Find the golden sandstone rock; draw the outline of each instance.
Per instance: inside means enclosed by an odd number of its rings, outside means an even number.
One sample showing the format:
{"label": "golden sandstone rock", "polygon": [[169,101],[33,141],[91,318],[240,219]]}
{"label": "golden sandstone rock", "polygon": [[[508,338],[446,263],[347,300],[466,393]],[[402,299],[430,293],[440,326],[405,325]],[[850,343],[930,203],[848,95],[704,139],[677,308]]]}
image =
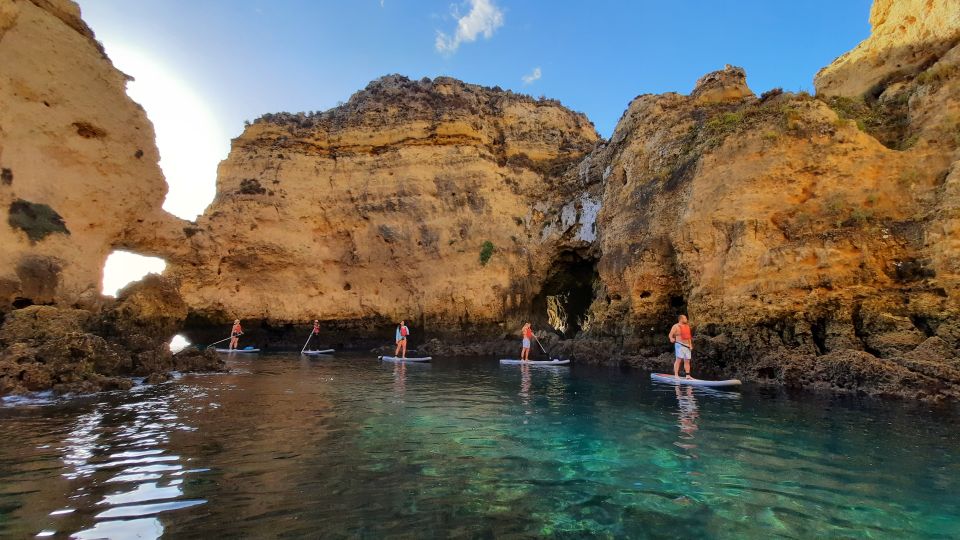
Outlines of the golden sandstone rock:
{"label": "golden sandstone rock", "polygon": [[[111,351],[153,373],[168,364],[141,330],[133,340],[112,335],[139,327],[169,333],[188,311],[188,331],[238,318],[263,320],[262,330],[249,326],[253,338],[291,346],[314,317],[337,340],[350,343],[390,335],[393,319],[414,321],[414,344],[433,352],[490,353],[517,347],[510,336],[525,318],[572,340],[541,334],[553,354],[571,354],[580,362],[617,362],[657,370],[672,362],[663,337],[679,311],[692,316],[699,374],[937,400],[960,398],[960,306],[960,53],[956,1],[876,1],[870,38],[817,75],[817,96],[771,91],[755,97],[742,69],[730,66],[702,77],[690,94],[642,95],[631,101],[609,142],[599,140],[589,120],[557,103],[443,78],[414,81],[395,75],[379,78],[342,105],[323,113],[265,114],[244,131],[219,169],[216,200],[195,223],[180,222],[158,210],[164,192],[148,122],[122,92],[123,77],[102,55],[69,2],[5,2],[0,10],[1,101],[15,117],[0,137],[0,191],[9,226],[0,238],[13,256],[0,265],[0,284],[8,306],[16,297],[68,307],[96,289],[103,258],[115,246],[166,257],[184,302],[166,282],[150,283],[150,292],[131,295],[129,309],[107,305],[97,319],[107,345],[80,334],[74,350]],[[55,383],[48,371],[17,368],[35,360],[20,329],[6,331],[5,388],[32,388]],[[33,311],[11,318],[29,330],[28,316],[75,316]],[[77,57],[59,58],[51,52],[62,45]],[[37,62],[53,65],[53,80]]]}
{"label": "golden sandstone rock", "polygon": [[893,82],[910,79],[932,66],[936,61],[960,42],[960,0],[875,0],[870,13],[871,35],[854,49],[841,56],[817,74],[815,82],[818,95],[855,97],[870,93],[876,95]]}
{"label": "golden sandstone rock", "polygon": [[[157,163],[159,159],[153,129],[142,108],[125,95],[126,76],[115,69],[80,16],[77,4],[63,0],[6,0],[0,4],[0,216],[0,243],[4,252],[0,260],[0,306],[58,303],[94,302],[100,291],[104,261],[112,249],[124,245],[126,234],[153,223],[178,221],[161,210],[167,187]],[[152,245],[144,244],[139,251],[150,254]]]}
{"label": "golden sandstone rock", "polygon": [[575,218],[552,234],[545,234],[542,226],[568,203],[579,186],[563,181],[563,173],[580,161],[599,139],[590,121],[550,100],[541,100],[445,78],[416,81],[389,75],[372,83],[341,106],[321,114],[268,114],[252,124],[234,141],[229,157],[220,165],[216,199],[199,221],[189,240],[194,259],[184,258],[172,270],[191,309],[214,320],[257,318],[275,321],[354,320],[390,321],[405,317],[438,329],[502,322],[510,311],[525,308],[545,277],[561,234],[578,227]]}

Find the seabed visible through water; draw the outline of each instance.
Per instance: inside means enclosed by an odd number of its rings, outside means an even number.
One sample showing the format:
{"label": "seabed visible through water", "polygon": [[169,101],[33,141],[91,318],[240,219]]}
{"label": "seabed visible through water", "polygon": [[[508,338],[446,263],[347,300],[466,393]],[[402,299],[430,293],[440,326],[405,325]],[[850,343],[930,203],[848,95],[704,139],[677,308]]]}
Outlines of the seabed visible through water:
{"label": "seabed visible through water", "polygon": [[491,358],[438,359],[427,365],[381,363],[368,354],[310,360],[291,353],[231,359],[229,374],[187,375],[172,383],[69,399],[41,396],[6,400],[0,411],[0,537],[301,537],[450,537],[540,536],[652,538],[960,538],[960,414],[906,403],[811,394],[790,397],[775,390],[750,387],[734,392],[656,384],[641,372],[583,368],[501,366]]}

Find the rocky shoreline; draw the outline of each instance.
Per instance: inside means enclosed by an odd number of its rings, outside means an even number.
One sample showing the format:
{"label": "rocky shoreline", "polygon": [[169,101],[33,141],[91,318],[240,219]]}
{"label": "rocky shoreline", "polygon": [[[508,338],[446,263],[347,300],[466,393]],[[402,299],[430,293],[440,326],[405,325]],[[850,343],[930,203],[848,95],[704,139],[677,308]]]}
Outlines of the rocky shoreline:
{"label": "rocky shoreline", "polygon": [[84,393],[117,389],[129,389],[133,384],[131,377],[144,377],[151,382],[161,382],[168,379],[170,372],[225,371],[225,362],[214,352],[190,348],[172,355],[169,342],[179,329],[186,314],[186,308],[175,287],[159,276],[149,275],[143,280],[123,289],[116,300],[105,299],[99,311],[48,306],[32,306],[7,312],[0,328],[0,395],[24,393],[51,389],[56,393]]}
{"label": "rocky shoreline", "polygon": [[[694,325],[699,372],[763,383],[942,402],[960,399],[960,25],[948,2],[875,0],[869,38],[816,74],[816,95],[772,89],[756,96],[743,69],[731,65],[703,76],[688,94],[639,95],[630,102],[608,141],[601,138],[587,117],[555,101],[441,77],[419,79],[386,74],[327,112],[265,114],[244,129],[219,167],[215,200],[194,223],[162,211],[165,187],[151,125],[142,109],[124,94],[125,82],[69,0],[17,1],[0,10],[0,62],[16,85],[0,85],[0,108],[15,118],[0,131],[0,234],[5,256],[0,262],[0,393],[123,387],[128,376],[163,377],[168,370],[224,369],[213,353],[170,354],[166,344],[178,331],[204,345],[223,338],[233,318],[244,319],[249,339],[268,348],[300,348],[310,320],[321,320],[320,342],[342,349],[366,350],[392,342],[393,323],[401,318],[414,322],[422,350],[435,355],[515,353],[515,329],[532,320],[552,353],[586,362],[664,370],[672,362],[662,341],[672,320],[686,312]],[[104,259],[115,248],[166,259],[165,278],[149,278],[112,300],[99,295]]]}

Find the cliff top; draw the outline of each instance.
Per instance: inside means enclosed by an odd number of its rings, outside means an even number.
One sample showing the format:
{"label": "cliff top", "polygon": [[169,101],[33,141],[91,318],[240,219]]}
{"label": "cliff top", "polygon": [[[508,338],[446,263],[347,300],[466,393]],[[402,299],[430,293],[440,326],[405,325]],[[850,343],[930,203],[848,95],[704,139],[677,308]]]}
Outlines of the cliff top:
{"label": "cliff top", "polygon": [[366,124],[372,114],[381,118],[387,113],[396,120],[405,121],[419,119],[439,120],[444,113],[463,114],[496,114],[510,104],[526,104],[538,107],[555,107],[563,110],[575,118],[578,125],[593,125],[586,115],[566,108],[557,99],[539,98],[502,89],[498,86],[490,87],[467,83],[451,77],[442,76],[432,79],[425,77],[417,81],[399,74],[391,74],[373,80],[363,89],[353,94],[348,101],[325,111],[291,113],[287,112],[267,113],[256,119],[254,123],[264,122],[302,128],[326,127],[337,128]]}

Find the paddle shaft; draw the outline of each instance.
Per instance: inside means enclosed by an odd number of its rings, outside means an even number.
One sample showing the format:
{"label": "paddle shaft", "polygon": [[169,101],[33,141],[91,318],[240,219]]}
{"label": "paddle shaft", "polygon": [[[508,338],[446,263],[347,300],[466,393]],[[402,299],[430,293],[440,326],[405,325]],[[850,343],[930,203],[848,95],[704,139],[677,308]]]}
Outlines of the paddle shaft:
{"label": "paddle shaft", "polygon": [[535,334],[533,335],[534,339],[540,347],[544,354],[547,355],[548,359],[553,360],[547,352],[539,341]]}
{"label": "paddle shaft", "polygon": [[543,352],[549,356],[546,351],[542,345],[539,341],[535,334],[534,333],[533,337],[536,342]]}
{"label": "paddle shaft", "polygon": [[310,334],[301,351],[302,354],[306,349],[307,346],[312,338],[312,337],[314,333],[312,329],[311,328]]}
{"label": "paddle shaft", "polygon": [[[231,339],[235,336],[232,335],[228,337],[210,344],[204,348],[208,348],[215,345]],[[243,334],[242,332],[241,333],[236,336],[238,337]]]}

